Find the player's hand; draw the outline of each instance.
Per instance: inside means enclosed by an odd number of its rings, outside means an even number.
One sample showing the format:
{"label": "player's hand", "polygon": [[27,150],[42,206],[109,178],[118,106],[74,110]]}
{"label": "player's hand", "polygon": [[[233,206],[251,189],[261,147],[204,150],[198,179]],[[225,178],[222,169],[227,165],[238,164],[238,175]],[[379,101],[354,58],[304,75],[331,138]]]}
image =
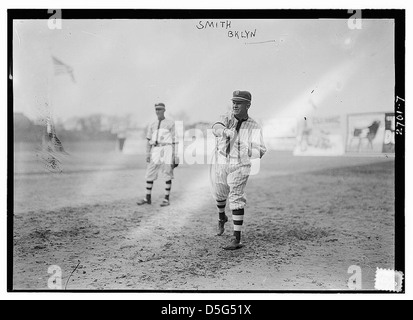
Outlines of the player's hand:
{"label": "player's hand", "polygon": [[223,130],[223,133],[224,137],[232,139],[234,138],[236,134],[235,129],[227,129],[227,128]]}
{"label": "player's hand", "polygon": [[146,157],[146,162],[149,163],[150,163],[151,159],[151,157],[152,156],[148,155]]}

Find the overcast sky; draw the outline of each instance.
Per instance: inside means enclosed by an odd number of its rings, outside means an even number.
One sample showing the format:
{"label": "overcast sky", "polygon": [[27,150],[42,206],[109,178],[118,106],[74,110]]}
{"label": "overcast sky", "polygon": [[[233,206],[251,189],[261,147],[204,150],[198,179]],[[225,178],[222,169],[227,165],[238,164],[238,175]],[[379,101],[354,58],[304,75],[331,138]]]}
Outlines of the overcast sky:
{"label": "overcast sky", "polygon": [[[130,114],[145,123],[154,117],[153,109],[156,102],[165,102],[169,114],[178,114],[184,111],[192,121],[213,121],[229,107],[233,90],[250,90],[253,98],[250,116],[260,119],[289,116],[315,115],[322,116],[393,110],[394,88],[394,24],[392,20],[362,20],[362,30],[351,30],[345,20],[231,20],[228,29],[225,20],[210,20],[214,22],[225,21],[216,28],[206,27],[206,20],[120,20],[63,20],[62,30],[49,30],[47,20],[16,21],[14,25],[13,44],[15,98],[14,111],[23,112],[31,118],[35,117],[47,101],[51,101],[55,118],[64,119],[98,113],[113,115]],[[69,76],[50,76],[52,54],[74,68],[75,84]],[[253,31],[256,37],[247,38],[229,37],[228,31],[250,36]]]}

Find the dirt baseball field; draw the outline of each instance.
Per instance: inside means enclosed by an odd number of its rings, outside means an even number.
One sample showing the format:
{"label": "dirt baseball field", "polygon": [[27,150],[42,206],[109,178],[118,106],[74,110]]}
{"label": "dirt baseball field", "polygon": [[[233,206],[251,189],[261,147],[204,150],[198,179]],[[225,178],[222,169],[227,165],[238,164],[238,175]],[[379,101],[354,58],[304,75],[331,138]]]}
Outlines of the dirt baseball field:
{"label": "dirt baseball field", "polygon": [[140,155],[126,155],[113,151],[114,145],[65,146],[71,155],[63,159],[63,174],[47,174],[33,152],[27,148],[16,148],[14,175],[14,229],[8,231],[13,234],[13,280],[14,288],[27,290],[48,289],[50,266],[58,266],[62,272],[62,290],[157,290],[161,291],[210,290],[348,290],[349,266],[360,266],[362,273],[362,290],[373,290],[376,268],[394,268],[394,179],[394,159],[386,157],[293,157],[291,153],[270,151],[263,159],[260,174],[251,177],[247,187],[248,204],[246,209],[243,238],[244,248],[231,252],[221,250],[232,236],[232,222],[227,224],[224,237],[215,236],[218,216],[209,185],[208,166],[182,164],[176,169],[171,194],[171,207],[160,208],[164,186],[163,182],[154,183],[153,206],[139,207],[135,204],[145,193],[145,158]]}

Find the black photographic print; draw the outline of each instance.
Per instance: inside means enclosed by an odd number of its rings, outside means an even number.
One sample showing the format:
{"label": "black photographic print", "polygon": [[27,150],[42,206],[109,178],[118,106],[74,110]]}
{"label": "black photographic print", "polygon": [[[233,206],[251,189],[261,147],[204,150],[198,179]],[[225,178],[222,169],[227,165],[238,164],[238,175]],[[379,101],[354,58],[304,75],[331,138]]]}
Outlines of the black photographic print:
{"label": "black photographic print", "polygon": [[[8,292],[265,293],[405,293],[404,212],[405,127],[405,10],[348,10],[276,10],[8,9],[8,233]],[[202,312],[245,312],[249,307],[236,306],[231,309],[208,307]],[[167,305],[165,315],[180,311]]]}

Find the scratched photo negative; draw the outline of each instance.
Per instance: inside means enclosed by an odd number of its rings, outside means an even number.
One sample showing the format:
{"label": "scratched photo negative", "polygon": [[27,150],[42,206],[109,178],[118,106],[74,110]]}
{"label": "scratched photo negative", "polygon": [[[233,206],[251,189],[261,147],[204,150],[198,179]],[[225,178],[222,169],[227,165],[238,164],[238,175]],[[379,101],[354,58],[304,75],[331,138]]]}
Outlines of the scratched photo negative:
{"label": "scratched photo negative", "polygon": [[399,275],[396,291],[404,291],[404,128],[404,10],[262,10],[258,11],[76,10],[9,10],[9,126],[10,157],[9,196],[13,200],[8,212],[9,262],[9,291],[48,291],[229,292],[380,292],[376,285],[376,269]]}

